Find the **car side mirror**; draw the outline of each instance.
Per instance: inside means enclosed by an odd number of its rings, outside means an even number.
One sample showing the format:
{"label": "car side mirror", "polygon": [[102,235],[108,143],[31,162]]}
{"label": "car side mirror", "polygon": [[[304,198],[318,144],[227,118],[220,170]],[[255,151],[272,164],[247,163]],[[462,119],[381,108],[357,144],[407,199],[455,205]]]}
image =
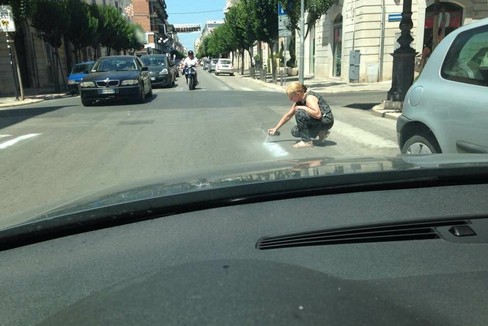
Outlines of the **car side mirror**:
{"label": "car side mirror", "polygon": [[142,71],[148,71],[149,70],[147,66],[143,66],[141,70]]}

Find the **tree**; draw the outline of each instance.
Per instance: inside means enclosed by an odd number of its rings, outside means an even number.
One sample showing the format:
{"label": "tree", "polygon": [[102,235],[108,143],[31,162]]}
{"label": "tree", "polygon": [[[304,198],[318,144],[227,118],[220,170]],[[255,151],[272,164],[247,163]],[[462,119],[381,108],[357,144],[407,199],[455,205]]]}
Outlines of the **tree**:
{"label": "tree", "polygon": [[[70,22],[67,7],[67,0],[37,0],[38,2],[37,9],[31,19],[32,26],[40,33],[44,41],[48,43],[53,47],[55,58],[59,66],[63,80],[65,76],[59,57],[59,48],[62,44],[63,32],[68,29]],[[59,92],[58,76],[57,71],[54,69],[55,79],[55,90]]]}
{"label": "tree", "polygon": [[[252,28],[256,36],[256,40],[267,43],[272,52],[274,51],[278,41],[278,19],[277,14],[278,0],[247,0],[248,9],[251,17],[249,22],[250,28]],[[271,61],[273,76],[276,80],[276,71],[277,69],[275,60]],[[262,53],[258,52],[259,58],[263,58]],[[260,46],[257,51],[261,51]],[[272,59],[275,55],[271,55]]]}
{"label": "tree", "polygon": [[131,51],[143,47],[145,36],[142,27],[136,24],[129,22],[116,8],[112,6],[92,5],[90,11],[91,15],[98,20],[98,29],[97,34],[99,35],[98,39],[99,45],[107,48],[107,54],[110,55],[113,48],[116,51]]}
{"label": "tree", "polygon": [[65,36],[74,47],[75,57],[77,62],[80,61],[80,50],[86,47],[97,43],[99,35],[98,32],[98,28],[99,22],[97,18],[92,15],[89,5],[80,0],[68,0],[67,11],[69,18],[70,23],[66,31]]}
{"label": "tree", "polygon": [[251,49],[254,43],[257,39],[256,33],[254,29],[250,27],[249,23],[253,18],[250,10],[251,8],[247,1],[248,0],[243,0],[229,8],[228,12],[226,14],[224,28],[226,28],[230,38],[229,43],[231,43],[235,49],[240,50],[242,62],[241,69],[241,73],[243,73],[244,67],[244,51],[248,51],[251,57],[253,56]]}
{"label": "tree", "polygon": [[[305,20],[306,30],[304,36],[306,38],[309,32],[322,15],[326,14],[330,7],[336,3],[336,0],[304,0],[304,9],[306,13],[306,22]],[[293,32],[299,29],[299,24],[301,13],[301,2],[299,1],[280,0],[280,2],[285,9],[290,20],[290,24],[289,29]]]}

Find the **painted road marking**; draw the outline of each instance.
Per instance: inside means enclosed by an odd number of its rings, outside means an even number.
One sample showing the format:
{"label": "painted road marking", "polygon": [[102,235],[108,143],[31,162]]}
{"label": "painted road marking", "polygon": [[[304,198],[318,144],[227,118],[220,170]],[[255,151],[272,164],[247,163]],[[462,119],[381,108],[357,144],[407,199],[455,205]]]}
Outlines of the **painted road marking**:
{"label": "painted road marking", "polygon": [[290,154],[279,145],[280,144],[265,141],[263,144],[264,148],[270,152],[274,157],[283,157],[288,155]]}
{"label": "painted road marking", "polygon": [[397,143],[392,141],[376,135],[372,133],[343,122],[335,120],[334,125],[332,132],[339,134],[348,138],[358,143],[374,148],[396,148],[398,147]]}
{"label": "painted road marking", "polygon": [[12,136],[8,134],[7,134],[0,134],[0,139],[3,138],[7,138]]}
{"label": "painted road marking", "polygon": [[0,143],[0,150],[3,149],[7,148],[14,145],[19,142],[25,140],[41,135],[42,134],[28,134],[20,136],[2,143]]}

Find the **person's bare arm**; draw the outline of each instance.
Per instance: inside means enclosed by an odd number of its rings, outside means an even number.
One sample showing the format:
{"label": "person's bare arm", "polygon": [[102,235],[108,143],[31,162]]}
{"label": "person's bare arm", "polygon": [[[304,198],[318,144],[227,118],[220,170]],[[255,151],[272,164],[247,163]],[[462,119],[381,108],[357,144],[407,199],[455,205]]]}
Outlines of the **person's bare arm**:
{"label": "person's bare arm", "polygon": [[281,127],[285,124],[295,115],[296,109],[296,104],[293,104],[289,111],[283,116],[274,128],[272,128],[268,129],[268,133],[271,135],[272,135]]}
{"label": "person's bare arm", "polygon": [[308,95],[306,99],[306,105],[304,106],[297,106],[296,109],[302,109],[306,111],[311,117],[316,119],[320,119],[322,118],[322,114],[318,103],[318,98],[312,95]]}

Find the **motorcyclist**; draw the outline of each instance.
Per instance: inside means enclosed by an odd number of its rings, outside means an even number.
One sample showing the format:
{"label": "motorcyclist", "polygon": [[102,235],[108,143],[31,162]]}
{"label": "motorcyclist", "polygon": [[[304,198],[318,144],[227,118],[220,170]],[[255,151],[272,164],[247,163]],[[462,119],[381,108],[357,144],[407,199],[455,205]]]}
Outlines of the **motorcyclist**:
{"label": "motorcyclist", "polygon": [[[195,66],[195,68],[196,68],[198,61],[194,56],[194,52],[191,50],[189,51],[188,52],[188,56],[184,59],[183,63],[184,69],[185,71],[188,67]],[[195,71],[195,78],[196,84],[198,84],[198,80],[196,70]],[[185,72],[186,81],[188,84],[188,76]]]}

